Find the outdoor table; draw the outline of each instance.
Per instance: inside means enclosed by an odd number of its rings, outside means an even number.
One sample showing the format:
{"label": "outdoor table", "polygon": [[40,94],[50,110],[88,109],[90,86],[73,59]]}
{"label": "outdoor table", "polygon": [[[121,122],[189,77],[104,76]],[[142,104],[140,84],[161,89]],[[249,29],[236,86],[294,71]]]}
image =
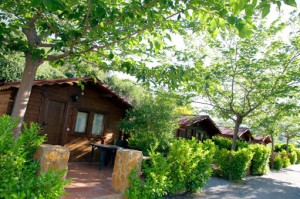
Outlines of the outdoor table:
{"label": "outdoor table", "polygon": [[92,149],[89,162],[91,166],[91,164],[95,148],[98,148],[100,151],[100,157],[99,166],[99,170],[101,170],[102,164],[105,164],[105,158],[107,157],[105,157],[108,151],[110,151],[113,153],[111,154],[115,154],[117,150],[123,148],[115,145],[107,145],[103,144],[91,143]]}

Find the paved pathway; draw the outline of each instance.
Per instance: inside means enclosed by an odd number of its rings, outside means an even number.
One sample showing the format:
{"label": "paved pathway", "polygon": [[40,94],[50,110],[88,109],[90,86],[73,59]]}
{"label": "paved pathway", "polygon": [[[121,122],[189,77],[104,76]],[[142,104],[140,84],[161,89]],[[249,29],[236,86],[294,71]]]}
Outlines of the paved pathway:
{"label": "paved pathway", "polygon": [[179,199],[187,198],[204,199],[241,199],[239,198],[248,199],[300,199],[300,165],[292,165],[287,168],[277,172],[270,172],[269,174],[262,176],[254,176],[248,177],[240,183],[231,183],[227,181],[216,178],[211,178],[208,182],[207,186],[203,188],[203,192],[190,195],[173,197]]}

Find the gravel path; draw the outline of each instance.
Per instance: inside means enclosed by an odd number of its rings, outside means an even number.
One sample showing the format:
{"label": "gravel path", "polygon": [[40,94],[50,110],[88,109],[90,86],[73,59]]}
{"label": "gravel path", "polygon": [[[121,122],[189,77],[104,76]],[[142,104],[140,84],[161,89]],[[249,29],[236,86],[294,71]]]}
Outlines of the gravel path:
{"label": "gravel path", "polygon": [[300,199],[300,165],[292,165],[287,168],[277,172],[271,172],[266,175],[262,176],[254,176],[246,177],[242,182],[238,183],[232,183],[221,179],[215,178],[211,178],[208,182],[207,186],[204,187],[202,192],[190,195],[184,195],[180,196],[172,197],[172,199],[186,199],[190,198],[201,199],[238,199],[242,198],[247,199],[283,199]]}

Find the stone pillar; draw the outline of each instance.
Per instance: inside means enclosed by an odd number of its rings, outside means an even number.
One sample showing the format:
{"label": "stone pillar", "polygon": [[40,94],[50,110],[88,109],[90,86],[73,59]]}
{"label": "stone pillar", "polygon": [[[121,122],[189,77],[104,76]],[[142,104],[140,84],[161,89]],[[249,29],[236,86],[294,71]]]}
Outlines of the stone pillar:
{"label": "stone pillar", "polygon": [[131,171],[136,167],[137,167],[139,174],[141,171],[141,164],[143,159],[143,155],[141,151],[126,149],[118,149],[117,152],[115,160],[113,172],[112,177],[112,185],[116,191],[120,191],[123,193],[125,193],[126,188],[129,186],[128,177]]}
{"label": "stone pillar", "polygon": [[[68,162],[70,154],[70,153],[67,148],[57,145],[41,144],[38,148],[34,156],[35,159],[39,161],[40,167],[38,173],[44,173],[46,172],[50,169],[57,170],[67,170],[68,168]],[[66,179],[66,173],[62,178]]]}

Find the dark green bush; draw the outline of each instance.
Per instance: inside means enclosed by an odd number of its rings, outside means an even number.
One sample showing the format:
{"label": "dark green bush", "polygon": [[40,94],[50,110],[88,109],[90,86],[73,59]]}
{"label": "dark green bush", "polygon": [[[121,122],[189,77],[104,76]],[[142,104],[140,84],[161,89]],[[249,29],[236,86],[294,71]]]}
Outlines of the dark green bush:
{"label": "dark green bush", "polygon": [[65,193],[64,187],[67,182],[63,181],[61,177],[66,172],[56,172],[50,171],[44,174],[37,176],[37,173],[39,166],[38,162],[33,159],[33,155],[39,145],[44,142],[44,137],[37,135],[41,128],[32,122],[28,128],[25,124],[21,135],[17,141],[12,135],[12,131],[16,124],[16,121],[8,116],[2,116],[0,119],[0,198],[41,198],[58,198]]}
{"label": "dark green bush", "polygon": [[274,168],[275,170],[279,170],[282,169],[283,165],[283,161],[280,155],[278,154],[277,154],[274,159]]}
{"label": "dark green bush", "polygon": [[251,161],[250,171],[251,175],[261,175],[265,174],[268,170],[269,169],[269,165],[270,149],[266,147],[263,145],[253,144],[255,145],[251,145],[250,148],[253,153],[253,157]]}
{"label": "dark green bush", "polygon": [[138,178],[136,174],[136,170],[132,172],[129,178],[130,186],[126,191],[126,195],[131,199],[136,199],[161,198],[168,194],[175,194],[181,192],[193,192],[203,187],[211,174],[211,165],[215,149],[214,144],[209,140],[199,144],[195,139],[187,140],[180,139],[173,142],[170,147],[169,155],[165,158],[162,154],[155,152],[150,152],[151,159],[149,164],[144,164],[145,180],[143,181]]}
{"label": "dark green bush", "polygon": [[[212,136],[212,140],[219,149],[224,149],[231,150],[232,144],[232,139],[222,137],[218,136],[214,136],[213,138]],[[249,147],[249,143],[247,142],[242,141],[238,140],[237,141],[236,143],[237,145],[236,149],[238,150],[240,149],[247,148]]]}
{"label": "dark green bush", "polygon": [[296,149],[295,151],[297,155],[297,159],[296,164],[300,164],[300,149]]}
{"label": "dark green bush", "polygon": [[286,152],[287,151],[282,151],[278,154],[281,156],[283,163],[283,168],[284,168],[288,167],[291,163],[288,155]]}
{"label": "dark green bush", "polygon": [[[275,150],[273,151],[278,152],[286,151],[286,146],[288,145],[284,144],[275,144]],[[288,148],[289,153],[293,151],[295,151],[295,146],[292,144],[290,144],[289,143]]]}
{"label": "dark green bush", "polygon": [[222,149],[217,151],[216,155],[216,161],[218,165],[218,170],[221,172],[219,173],[224,179],[228,179],[234,181],[238,181],[242,179],[245,175],[245,172],[248,167],[253,156],[253,154],[250,149],[244,148],[246,149],[241,149],[236,152],[234,151],[229,151],[226,149]]}

